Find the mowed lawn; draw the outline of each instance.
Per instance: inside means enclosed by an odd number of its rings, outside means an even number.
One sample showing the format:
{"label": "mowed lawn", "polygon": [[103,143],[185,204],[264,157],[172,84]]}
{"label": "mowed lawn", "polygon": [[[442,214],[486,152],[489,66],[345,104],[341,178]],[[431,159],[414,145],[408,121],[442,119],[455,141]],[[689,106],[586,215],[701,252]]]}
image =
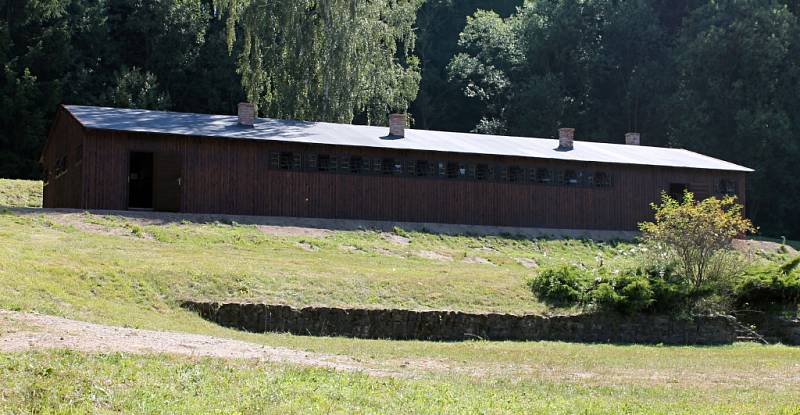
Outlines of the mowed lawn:
{"label": "mowed lawn", "polygon": [[[679,347],[590,345],[547,342],[460,342],[448,343],[303,337],[283,334],[249,334],[221,328],[179,308],[180,301],[189,298],[255,301],[291,304],[513,312],[576,312],[572,310],[549,310],[533,298],[525,283],[538,266],[571,263],[614,268],[629,265],[640,248],[634,244],[567,240],[532,240],[510,237],[444,236],[418,232],[340,231],[306,233],[231,223],[158,222],[118,216],[0,208],[0,309],[32,311],[112,325],[217,335],[268,345],[352,357],[375,369],[409,370],[407,376],[386,377],[243,360],[205,359],[160,355],[87,354],[67,351],[0,353],[0,412],[175,412],[388,413],[620,413],[800,413],[800,348],[743,344],[721,347]],[[8,193],[7,187],[35,188],[35,183],[0,182],[0,194]],[[20,329],[0,326],[0,332]]]}

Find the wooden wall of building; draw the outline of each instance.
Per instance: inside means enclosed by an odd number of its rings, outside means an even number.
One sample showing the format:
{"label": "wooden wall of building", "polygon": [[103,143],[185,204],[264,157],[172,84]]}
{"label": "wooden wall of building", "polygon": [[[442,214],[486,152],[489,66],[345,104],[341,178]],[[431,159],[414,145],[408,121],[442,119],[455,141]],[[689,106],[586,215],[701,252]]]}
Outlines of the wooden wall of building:
{"label": "wooden wall of building", "polygon": [[66,111],[59,110],[50,133],[50,137],[43,151],[41,159],[44,179],[43,198],[43,207],[50,208],[78,208],[85,207],[82,203],[83,190],[83,143],[86,133],[83,127]]}
{"label": "wooden wall of building", "polygon": [[[661,191],[669,189],[669,183],[687,183],[700,197],[713,195],[720,179],[736,180],[740,197],[744,200],[744,173],[528,159],[488,156],[325,146],[290,143],[87,130],[84,150],[82,207],[96,209],[126,209],[128,162],[130,151],[177,153],[182,163],[181,211],[186,212],[381,220],[559,228],[628,230],[635,229],[638,222],[652,218],[649,203],[658,200]],[[533,165],[549,168],[567,168],[605,171],[613,177],[612,187],[574,187],[524,183],[466,181],[441,178],[342,174],[275,170],[269,169],[269,151],[287,151],[471,162]],[[70,203],[51,192],[47,205],[54,206]]]}

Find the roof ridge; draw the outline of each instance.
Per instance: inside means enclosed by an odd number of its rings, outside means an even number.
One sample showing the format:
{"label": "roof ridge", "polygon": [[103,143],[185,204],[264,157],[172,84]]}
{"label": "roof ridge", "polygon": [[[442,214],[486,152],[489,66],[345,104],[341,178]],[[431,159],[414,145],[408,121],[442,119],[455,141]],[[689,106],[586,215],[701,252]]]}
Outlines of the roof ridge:
{"label": "roof ridge", "polygon": [[[387,140],[388,127],[272,118],[257,118],[255,127],[245,127],[238,124],[236,115],[224,115],[138,109],[71,105],[64,105],[65,110],[69,111],[85,128],[160,134],[169,134],[239,139],[261,140],[330,145],[467,154],[479,154],[495,156],[562,160],[566,161],[655,166],[730,171],[753,171],[746,167],[682,148],[631,145],[598,141],[576,141],[574,149],[570,151],[557,151],[553,144],[558,139],[551,138],[493,135],[435,130],[408,129],[404,139]],[[387,128],[387,134],[376,134],[377,129]]]}

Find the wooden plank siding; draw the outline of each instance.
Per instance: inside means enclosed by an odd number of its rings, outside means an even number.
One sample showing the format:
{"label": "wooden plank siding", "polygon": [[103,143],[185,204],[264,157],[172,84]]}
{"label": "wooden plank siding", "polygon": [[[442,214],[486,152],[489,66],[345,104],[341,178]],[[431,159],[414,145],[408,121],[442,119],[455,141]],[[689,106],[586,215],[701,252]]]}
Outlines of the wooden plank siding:
{"label": "wooden plank siding", "polygon": [[[50,136],[56,138],[48,140],[43,150],[40,161],[43,168],[44,183],[43,194],[43,207],[48,208],[83,208],[82,200],[84,192],[84,177],[83,173],[85,157],[84,139],[86,134],[85,130],[70,113],[62,110],[57,112],[56,118],[50,132]],[[61,157],[65,157],[66,162],[62,173],[58,173],[56,167]]]}
{"label": "wooden plank siding", "polygon": [[[423,222],[576,229],[634,230],[638,222],[652,218],[650,203],[658,200],[661,190],[669,190],[669,183],[688,183],[690,190],[702,190],[705,196],[713,195],[720,179],[735,180],[740,198],[744,202],[745,174],[740,172],[717,171],[476,155],[304,144],[295,143],[95,130],[78,129],[84,134],[82,180],[47,185],[44,205],[51,207],[74,205],[74,191],[82,196],[78,207],[90,209],[126,209],[128,205],[127,182],[129,154],[134,151],[179,154],[182,165],[181,212]],[[275,170],[269,168],[269,155],[272,151],[449,161],[528,166],[556,169],[604,171],[614,179],[611,187],[582,187],[487,181],[472,181],[430,177],[387,176]],[[74,145],[76,129],[59,122],[50,140],[68,142],[67,147]],[[55,153],[64,149],[54,144],[47,151]],[[43,158],[47,164],[54,157],[47,153]]]}

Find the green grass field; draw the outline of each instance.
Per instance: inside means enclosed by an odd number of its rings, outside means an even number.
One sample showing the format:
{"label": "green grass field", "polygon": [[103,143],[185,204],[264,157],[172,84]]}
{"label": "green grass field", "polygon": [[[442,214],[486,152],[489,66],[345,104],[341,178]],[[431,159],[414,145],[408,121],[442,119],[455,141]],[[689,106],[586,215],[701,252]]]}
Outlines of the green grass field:
{"label": "green grass field", "polygon": [[4,179],[0,178],[0,206],[29,207],[42,207],[42,183],[38,181],[14,180]]}
{"label": "green grass field", "polygon": [[[631,264],[638,248],[635,244],[564,240],[531,240],[508,237],[443,236],[417,232],[340,231],[293,235],[255,226],[230,223],[164,223],[86,213],[66,214],[35,210],[19,211],[0,208],[0,309],[31,311],[111,325],[212,335],[307,351],[349,356],[369,367],[395,369],[413,365],[412,378],[391,378],[245,360],[200,359],[163,355],[88,354],[68,351],[0,353],[0,412],[199,412],[250,413],[266,411],[304,413],[508,413],[800,413],[800,348],[747,344],[719,347],[675,347],[592,345],[545,342],[462,342],[448,343],[303,337],[283,334],[252,334],[221,328],[179,308],[180,301],[188,298],[274,302],[295,305],[321,305],[515,312],[572,312],[576,310],[551,310],[534,300],[525,283],[537,266],[570,263],[617,268]],[[35,198],[13,196],[37,187],[37,183],[0,181],[1,205],[37,205]],[[780,253],[760,259],[781,260]]]}
{"label": "green grass field", "polygon": [[57,412],[72,413],[364,413],[542,413],[687,413],[797,413],[796,390],[757,386],[742,391],[705,383],[689,388],[672,385],[631,384],[621,385],[593,385],[577,380],[557,381],[501,378],[483,379],[446,375],[415,379],[379,378],[320,369],[285,367],[256,362],[179,358],[167,356],[128,356],[116,354],[89,356],[66,352],[0,355],[0,378],[4,384],[0,396],[0,401],[20,412],[39,413]]}

